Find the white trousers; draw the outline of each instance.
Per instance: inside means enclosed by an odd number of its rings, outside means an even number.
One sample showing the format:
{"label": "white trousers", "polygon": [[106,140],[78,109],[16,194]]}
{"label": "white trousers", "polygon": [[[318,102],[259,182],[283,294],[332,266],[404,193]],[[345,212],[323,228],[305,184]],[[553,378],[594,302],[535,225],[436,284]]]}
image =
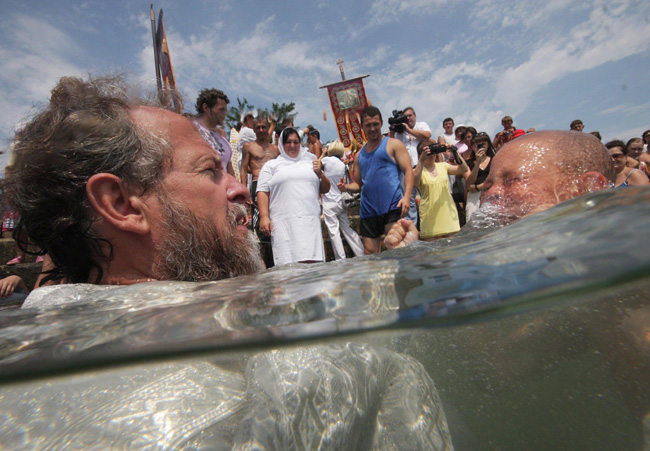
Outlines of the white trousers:
{"label": "white trousers", "polygon": [[344,247],[339,231],[343,234],[355,256],[360,256],[364,255],[364,249],[360,238],[356,232],[351,228],[346,209],[339,203],[327,202],[322,202],[324,221],[327,227],[335,258],[337,260],[346,258]]}

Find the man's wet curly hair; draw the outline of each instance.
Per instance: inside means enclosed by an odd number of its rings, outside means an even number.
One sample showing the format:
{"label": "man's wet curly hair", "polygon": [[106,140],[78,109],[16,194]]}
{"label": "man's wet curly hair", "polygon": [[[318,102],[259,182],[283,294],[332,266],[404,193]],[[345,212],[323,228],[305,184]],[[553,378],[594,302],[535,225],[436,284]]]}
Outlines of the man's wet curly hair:
{"label": "man's wet curly hair", "polygon": [[49,105],[23,129],[14,147],[15,161],[5,182],[11,200],[21,216],[13,237],[18,237],[24,228],[31,239],[43,252],[49,254],[55,266],[45,280],[66,278],[70,282],[88,282],[94,268],[98,282],[102,275],[100,262],[112,259],[112,244],[107,240],[97,235],[92,227],[96,217],[86,195],[86,183],[93,174],[108,173],[118,176],[127,184],[144,193],[157,185],[171,156],[169,145],[164,137],[157,136],[136,126],[129,116],[130,107],[144,102],[130,100],[123,76],[83,79],[71,77],[62,77],[52,91]]}

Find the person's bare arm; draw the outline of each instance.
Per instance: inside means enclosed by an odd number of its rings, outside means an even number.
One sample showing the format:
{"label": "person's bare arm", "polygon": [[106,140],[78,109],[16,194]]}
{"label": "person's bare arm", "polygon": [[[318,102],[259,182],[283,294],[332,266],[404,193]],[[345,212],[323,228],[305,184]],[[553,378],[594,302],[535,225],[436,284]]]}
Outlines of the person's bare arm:
{"label": "person's bare arm", "polygon": [[627,158],[626,156],[626,166],[629,167],[634,168],[638,168],[640,164],[640,162],[633,158],[628,156]]}
{"label": "person's bare arm", "polygon": [[650,181],[646,175],[640,170],[632,170],[627,180],[629,186],[634,186],[649,185]]}
{"label": "person's bare arm", "polygon": [[342,181],[337,184],[337,186],[341,192],[351,191],[352,192],[358,192],[361,190],[362,182],[359,163],[358,162],[359,152],[355,155],[354,159],[353,168],[353,175],[352,173],[353,182],[348,184],[347,184]]}
{"label": "person's bare arm", "polygon": [[431,132],[432,131],[424,130],[413,129],[408,126],[408,124],[404,124],[406,131],[416,139],[419,141],[424,141],[430,139],[432,135]]}
{"label": "person's bare arm", "polygon": [[389,150],[389,154],[396,162],[404,175],[404,186],[405,184],[404,194],[398,205],[402,212],[401,216],[403,217],[407,215],[410,208],[410,201],[414,184],[413,169],[412,169],[410,156],[406,148],[402,142],[392,138],[388,143],[387,149]]}
{"label": "person's bare arm", "polygon": [[257,193],[257,200],[258,208],[260,215],[260,231],[266,235],[271,235],[272,231],[272,225],[270,220],[269,211],[269,192],[259,191]]}
{"label": "person's bare arm", "polygon": [[35,283],[34,288],[37,288],[43,286],[47,286],[67,283],[67,280],[65,278],[57,280],[50,280],[43,283],[42,281],[48,274],[47,272],[55,268],[54,264],[48,253],[43,256],[41,271]]}
{"label": "person's bare arm", "polygon": [[420,157],[416,166],[413,170],[414,182],[414,186],[418,186],[420,182],[422,174],[423,168],[423,161],[429,153],[423,149],[423,150],[420,155]]}
{"label": "person's bare arm", "polygon": [[486,157],[486,152],[484,148],[481,148],[476,150],[475,154],[475,158],[474,165],[471,170],[464,173],[464,177],[466,181],[466,185],[469,189],[470,185],[474,184],[477,178],[480,168],[479,166],[485,161]]}
{"label": "person's bare arm", "polygon": [[229,161],[226,166],[226,170],[228,174],[232,175],[234,178],[235,176],[234,170],[232,165],[232,161]]}
{"label": "person's bare arm", "polygon": [[330,188],[330,183],[329,179],[322,171],[322,162],[318,159],[313,161],[313,169],[318,178],[320,182],[319,187],[319,193],[322,194],[329,192]]}
{"label": "person's bare arm", "polygon": [[438,138],[438,144],[443,145],[447,145],[446,140],[444,137],[445,136],[440,135]]}
{"label": "person's bare arm", "polygon": [[449,165],[448,170],[448,174],[459,176],[464,175],[469,169],[468,165],[462,157],[457,151],[458,150],[453,150],[454,157],[458,163],[457,165]]}
{"label": "person's bare arm", "polygon": [[249,143],[245,143],[242,147],[242,157],[240,175],[240,179],[241,183],[247,186],[248,182],[248,178],[250,159],[249,147]]}
{"label": "person's bare arm", "polygon": [[27,293],[29,292],[23,280],[20,276],[15,275],[11,275],[0,280],[0,298],[4,299],[12,295],[17,287],[21,287]]}

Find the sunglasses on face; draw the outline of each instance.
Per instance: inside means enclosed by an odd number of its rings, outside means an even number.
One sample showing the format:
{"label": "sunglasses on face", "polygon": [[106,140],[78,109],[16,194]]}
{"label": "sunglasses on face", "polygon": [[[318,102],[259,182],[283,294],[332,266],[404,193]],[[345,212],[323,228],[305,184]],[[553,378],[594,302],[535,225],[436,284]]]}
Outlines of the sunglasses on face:
{"label": "sunglasses on face", "polygon": [[611,157],[614,159],[619,159],[624,157],[625,155],[622,153],[618,153],[614,154],[611,154]]}

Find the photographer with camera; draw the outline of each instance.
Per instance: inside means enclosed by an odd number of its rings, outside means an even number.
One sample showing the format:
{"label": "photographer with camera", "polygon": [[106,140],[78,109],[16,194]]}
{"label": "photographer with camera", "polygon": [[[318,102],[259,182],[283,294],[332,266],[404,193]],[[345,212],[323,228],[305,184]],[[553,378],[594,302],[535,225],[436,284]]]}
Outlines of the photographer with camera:
{"label": "photographer with camera", "polygon": [[414,184],[420,191],[420,239],[427,241],[448,237],[460,230],[460,225],[458,212],[448,188],[448,175],[463,176],[469,169],[463,158],[459,155],[456,147],[451,147],[454,157],[459,164],[454,166],[442,161],[444,152],[449,151],[447,145],[438,144],[432,140],[426,140],[419,143],[418,148],[419,160],[414,170]]}
{"label": "photographer with camera", "polygon": [[[422,141],[430,139],[432,135],[430,128],[426,122],[417,122],[416,113],[412,107],[406,107],[403,111],[393,110],[393,117],[388,118],[390,137],[400,140],[404,144],[410,156],[412,167],[415,167],[418,163],[418,144]],[[409,212],[407,218],[417,224],[417,218],[418,210],[415,202],[416,194],[415,189],[411,195]]]}
{"label": "photographer with camera", "polygon": [[513,118],[510,116],[503,117],[501,122],[504,130],[496,134],[493,144],[494,144],[494,148],[498,151],[502,146],[513,139],[513,136],[516,129],[513,124]]}
{"label": "photographer with camera", "polygon": [[490,172],[492,160],[496,153],[493,145],[487,133],[481,132],[471,139],[470,148],[471,153],[467,161],[467,164],[471,171],[467,174],[466,183],[467,190],[466,213],[466,220],[469,221],[474,212],[479,208],[480,204],[481,193],[484,183]]}

